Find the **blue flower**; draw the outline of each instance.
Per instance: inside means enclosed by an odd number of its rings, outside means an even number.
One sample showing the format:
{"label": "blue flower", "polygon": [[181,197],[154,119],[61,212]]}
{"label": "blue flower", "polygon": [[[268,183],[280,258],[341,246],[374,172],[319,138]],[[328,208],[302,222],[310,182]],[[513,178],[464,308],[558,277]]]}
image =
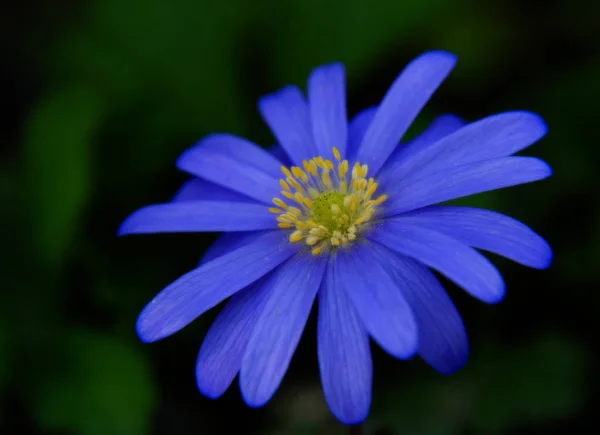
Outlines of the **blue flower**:
{"label": "blue flower", "polygon": [[435,204],[477,193],[543,179],[552,173],[547,164],[533,157],[510,156],[540,139],[547,131],[541,118],[529,112],[505,112],[468,124],[451,115],[440,116],[416,139],[399,145],[400,139],[426,102],[455,65],[456,57],[436,50],[417,57],[400,74],[378,106],[364,110],[347,123],[344,68],[340,63],[319,67],[309,76],[307,100],[297,87],[290,86],[259,100],[259,111],[279,143],[268,152],[243,139],[227,134],[213,134],[186,151],[177,162],[178,167],[196,177],[185,184],[171,202],[142,208],[131,215],[120,227],[120,234],[170,232],[224,232],[205,254],[200,265],[161,291],[143,310],[137,322],[138,337],[149,343],[175,333],[214,306],[231,297],[207,333],[198,355],[196,374],[199,391],[214,399],[226,390],[238,373],[242,394],[248,406],[262,406],[273,396],[284,376],[316,298],[318,302],[318,358],[325,398],[333,414],[343,423],[354,424],[366,419],[371,401],[372,368],[369,337],[390,354],[403,360],[418,354],[439,373],[450,374],[465,364],[469,350],[463,322],[447,294],[429,268],[434,269],[483,302],[494,303],[503,298],[505,287],[499,271],[476,249],[492,252],[533,268],[548,268],[552,254],[547,243],[526,226],[506,216],[488,210]]}

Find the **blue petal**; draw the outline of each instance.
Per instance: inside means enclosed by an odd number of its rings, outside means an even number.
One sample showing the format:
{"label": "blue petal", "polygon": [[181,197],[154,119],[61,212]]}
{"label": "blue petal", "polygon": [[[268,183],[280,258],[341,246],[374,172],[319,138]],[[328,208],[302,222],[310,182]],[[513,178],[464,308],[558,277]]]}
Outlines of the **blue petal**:
{"label": "blue petal", "polygon": [[547,164],[539,159],[527,157],[506,157],[458,166],[443,170],[422,179],[406,184],[400,180],[390,186],[384,191],[389,195],[389,199],[384,203],[381,216],[391,216],[441,202],[492,190],[535,181],[546,178],[551,175],[551,170]]}
{"label": "blue petal", "polygon": [[417,180],[441,170],[455,166],[461,165],[508,156],[529,146],[541,138],[547,131],[546,125],[539,116],[528,112],[508,112],[485,118],[470,124],[426,147],[421,147],[418,151],[402,156],[390,171],[401,175],[404,180]]}
{"label": "blue petal", "polygon": [[229,189],[222,187],[218,185],[199,178],[192,178],[184,183],[180,189],[176,193],[172,199],[172,202],[196,201],[200,200],[209,201],[239,202],[252,203],[256,204],[256,200]]}
{"label": "blue petal", "polygon": [[527,266],[542,269],[549,267],[552,257],[552,251],[547,242],[525,225],[507,216],[492,211],[474,208],[449,206],[433,206],[397,216],[391,219],[401,222],[414,223],[441,232],[467,245],[495,253]]}
{"label": "blue petal", "polygon": [[[348,297],[342,283],[337,281],[333,273],[327,273],[319,293],[318,338],[318,353],[321,378],[326,401],[333,414],[344,424],[357,424],[365,420],[368,414],[371,402],[372,388],[372,363],[368,335]],[[329,270],[334,266],[330,263]]]}
{"label": "blue petal", "polygon": [[292,165],[291,161],[289,157],[283,148],[279,144],[275,144],[269,149],[269,153],[271,154],[280,161],[282,165],[288,167]]}
{"label": "blue petal", "polygon": [[182,154],[177,161],[178,168],[206,180],[248,196],[265,203],[270,204],[272,198],[279,195],[280,162],[266,151],[243,139],[228,134],[215,134],[205,138]]}
{"label": "blue petal", "polygon": [[290,157],[294,164],[301,165],[302,159],[309,159],[317,155],[318,150],[313,140],[308,106],[299,89],[293,86],[288,86],[273,94],[261,98],[258,103],[260,112],[264,120],[271,130],[278,142]]}
{"label": "blue petal", "polygon": [[[248,202],[255,203],[255,200],[247,196],[199,178],[192,178],[183,184],[181,188],[177,191],[172,200],[174,202],[196,200],[214,200],[238,202]],[[271,147],[267,152],[279,161],[281,165],[288,167],[291,166],[291,161],[281,146],[277,144]]]}
{"label": "blue petal", "polygon": [[260,232],[250,231],[248,232],[227,232],[220,234],[217,238],[207,249],[204,253],[199,264],[201,265],[225,254],[231,251],[239,248],[251,242]]}
{"label": "blue petal", "polygon": [[475,297],[487,303],[494,303],[500,301],[504,295],[505,287],[501,276],[495,267],[483,256],[475,250],[439,232],[426,228],[393,220],[387,220],[364,235],[370,239],[376,241],[401,254],[411,257],[432,268],[437,270]]}
{"label": "blue petal", "polygon": [[436,370],[443,374],[450,374],[463,367],[468,358],[469,350],[467,335],[461,318],[456,308],[434,275],[423,265],[407,257],[391,252],[388,248],[381,247],[377,250],[381,258],[391,266],[388,270],[395,280],[412,309],[416,320],[419,332],[419,355]]}
{"label": "blue petal", "polygon": [[353,117],[348,128],[348,142],[346,154],[348,160],[354,162],[359,146],[363,139],[365,134],[377,111],[377,107],[375,106],[363,110]]}
{"label": "blue petal", "polygon": [[285,232],[278,230],[259,234],[251,243],[205,264],[181,277],[161,291],[142,311],[137,322],[137,332],[141,340],[147,342],[155,341],[177,332],[203,313],[223,300],[257,280],[297,252],[300,247],[289,243]]}
{"label": "blue petal", "polygon": [[342,155],[346,155],[347,127],[345,76],[343,64],[337,63],[318,67],[313,71],[308,80],[308,96],[313,136],[319,155],[328,158],[333,157],[332,148],[336,146]]}
{"label": "blue petal", "polygon": [[367,244],[354,243],[350,249],[338,249],[336,254],[335,261],[328,272],[337,285],[343,287],[352,301],[368,332],[379,345],[390,354],[403,359],[410,358],[417,350],[417,327],[411,310],[397,285],[386,271],[385,266],[376,258],[373,248]]}
{"label": "blue petal", "polygon": [[242,231],[248,231],[269,229],[278,227],[274,215],[270,213],[266,205],[234,202],[194,201],[162,204],[151,205],[138,210],[129,216],[122,224],[119,230],[119,235],[146,233],[173,232]]}
{"label": "blue petal", "polygon": [[454,66],[457,58],[452,54],[440,51],[434,51],[423,54],[411,62],[400,74],[390,88],[380,105],[373,121],[370,125],[358,150],[357,159],[362,163],[368,164],[370,173],[375,175],[383,165],[398,144],[401,138],[420,111]]}
{"label": "blue petal", "polygon": [[[443,138],[448,135],[453,133],[466,124],[460,117],[450,114],[443,114],[434,119],[426,129],[411,141],[406,144],[402,149],[409,149],[414,147],[418,149],[422,146],[427,146]],[[401,154],[401,150],[399,147],[394,154]]]}
{"label": "blue petal", "polygon": [[291,259],[283,265],[270,277],[265,285],[270,288],[270,295],[265,307],[258,320],[247,348],[247,352],[243,359],[240,375],[240,386],[245,401],[249,406],[256,407],[264,405],[272,396],[277,389],[287,369],[303,330],[322,279],[327,261],[327,256],[314,256],[304,253]]}
{"label": "blue petal", "polygon": [[196,378],[199,389],[206,397],[216,398],[222,395],[228,388],[239,371],[252,331],[269,295],[267,288],[261,285],[264,279],[235,294],[219,314],[211,326],[204,339],[198,355],[196,366]]}
{"label": "blue petal", "polygon": [[430,147],[433,143],[454,132],[465,125],[465,121],[455,115],[446,115],[441,115],[433,120],[429,126],[419,135],[411,141],[404,144],[400,144],[394,151],[385,164],[377,178],[380,184],[384,184],[388,173],[396,173],[395,166],[406,160],[423,149]]}

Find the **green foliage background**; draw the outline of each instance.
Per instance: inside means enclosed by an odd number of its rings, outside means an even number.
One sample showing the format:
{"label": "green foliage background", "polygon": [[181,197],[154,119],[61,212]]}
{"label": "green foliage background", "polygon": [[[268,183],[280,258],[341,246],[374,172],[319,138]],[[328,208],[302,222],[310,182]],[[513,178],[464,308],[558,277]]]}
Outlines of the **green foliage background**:
{"label": "green foliage background", "polygon": [[266,146],[273,141],[254,108],[258,97],[288,83],[303,85],[310,70],[320,63],[342,60],[347,68],[350,112],[377,103],[397,73],[413,56],[435,47],[459,54],[459,65],[416,123],[413,134],[438,113],[453,112],[470,121],[504,110],[523,109],[540,113],[550,126],[549,135],[527,152],[545,158],[556,172],[549,181],[468,198],[461,203],[496,209],[524,221],[549,240],[556,254],[549,271],[533,271],[494,257],[509,286],[505,302],[491,308],[471,299],[446,282],[446,286],[462,313],[471,339],[471,359],[465,368],[452,377],[441,377],[419,361],[399,362],[374,348],[375,380],[372,412],[365,429],[368,434],[439,435],[521,433],[570,434],[596,423],[594,401],[599,395],[596,320],[599,314],[600,202],[595,172],[599,162],[597,117],[600,112],[600,34],[596,29],[600,2],[555,0],[548,2],[445,0],[229,0],[225,2],[198,0],[90,0],[86,1],[6,0],[0,7],[2,117],[0,121],[1,161],[0,181],[2,261],[0,303],[0,434],[140,435],[147,434],[332,434],[345,433],[326,410],[319,384],[313,319],[279,391],[265,409],[246,409],[235,386],[217,402],[204,398],[195,390],[194,355],[215,312],[208,313],[176,336],[149,346],[138,342],[133,331],[137,313],[158,290],[192,267],[215,235],[166,235],[117,239],[114,233],[122,219],[141,205],[165,201],[186,178],[174,169],[174,159],[198,138],[213,131],[230,131]]}

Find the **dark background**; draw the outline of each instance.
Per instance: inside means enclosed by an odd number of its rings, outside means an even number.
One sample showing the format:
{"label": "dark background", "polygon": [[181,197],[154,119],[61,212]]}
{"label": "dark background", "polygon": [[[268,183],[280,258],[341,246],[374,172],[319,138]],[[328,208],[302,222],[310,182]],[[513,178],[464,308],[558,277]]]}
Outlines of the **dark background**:
{"label": "dark background", "polygon": [[488,307],[445,283],[464,318],[471,341],[471,359],[465,368],[451,377],[440,376],[419,360],[399,362],[374,347],[374,403],[364,431],[369,434],[430,435],[489,434],[577,434],[597,426],[598,360],[596,326],[599,317],[600,201],[595,172],[600,162],[600,42],[598,1],[358,0],[85,0],[2,0],[0,12],[0,94],[1,102],[0,238],[2,247],[0,305],[0,434],[132,435],[155,434],[336,434],[344,432],[324,406],[318,375],[313,317],[281,387],[268,406],[254,411],[243,404],[236,384],[218,401],[203,398],[195,387],[194,364],[200,342],[216,311],[212,311],[175,336],[147,346],[138,342],[133,329],[138,313],[157,291],[194,266],[215,235],[201,234],[115,237],[117,226],[129,213],[146,204],[166,201],[187,177],[174,169],[174,158],[208,132],[228,131],[267,146],[273,140],[256,112],[256,98],[289,82],[303,86],[310,70],[321,63],[342,60],[347,68],[350,114],[377,102],[409,59],[429,49],[446,49],[460,56],[457,67],[416,122],[415,133],[437,114],[451,111],[470,121],[501,111],[523,109],[540,113],[549,125],[549,134],[525,153],[546,159],[555,171],[550,180],[473,197],[463,203],[499,210],[525,222],[550,241],[556,256],[548,271],[535,271],[494,257],[509,287],[505,301]]}

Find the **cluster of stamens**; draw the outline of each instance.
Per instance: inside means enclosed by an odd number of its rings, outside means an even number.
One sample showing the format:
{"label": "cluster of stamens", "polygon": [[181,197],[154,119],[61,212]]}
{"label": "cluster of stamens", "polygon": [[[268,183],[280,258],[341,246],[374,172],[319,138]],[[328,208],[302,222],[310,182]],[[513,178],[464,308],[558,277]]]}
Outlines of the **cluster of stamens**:
{"label": "cluster of stamens", "polygon": [[280,179],[281,195],[286,199],[274,198],[273,201],[276,206],[268,210],[277,215],[278,227],[292,230],[289,239],[291,243],[303,241],[311,247],[312,255],[317,255],[326,249],[346,244],[355,239],[360,227],[373,217],[376,207],[387,199],[387,195],[381,195],[372,199],[378,185],[373,178],[366,179],[368,168],[366,164],[355,163],[350,172],[348,160],[342,160],[338,149],[334,147],[333,152],[336,162],[318,157],[303,161],[303,169],[299,167],[281,168],[285,178]]}

